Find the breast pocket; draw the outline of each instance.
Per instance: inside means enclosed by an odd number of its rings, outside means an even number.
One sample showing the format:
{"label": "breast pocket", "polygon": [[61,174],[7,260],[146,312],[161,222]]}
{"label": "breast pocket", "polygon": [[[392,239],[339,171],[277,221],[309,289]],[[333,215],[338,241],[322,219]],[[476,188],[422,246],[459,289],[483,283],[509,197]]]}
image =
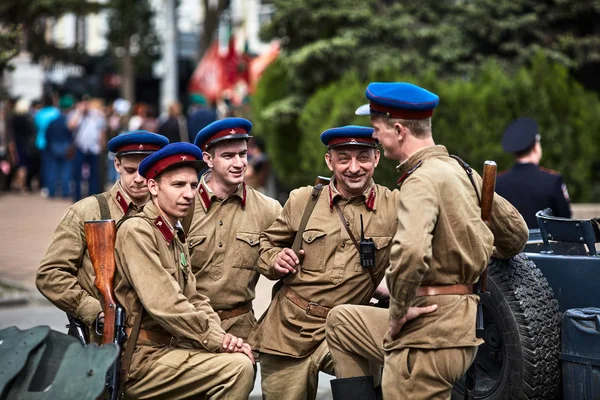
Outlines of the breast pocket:
{"label": "breast pocket", "polygon": [[324,257],[326,235],[324,231],[313,229],[304,231],[302,236],[303,240],[302,248],[305,252],[304,259],[302,265],[302,270],[313,271],[323,271],[325,262]]}
{"label": "breast pocket", "polygon": [[238,232],[236,235],[236,241],[234,249],[234,268],[238,268],[255,270],[259,254],[259,233],[251,232]]}
{"label": "breast pocket", "polygon": [[198,268],[205,263],[205,261],[209,256],[206,247],[207,247],[206,242],[207,235],[198,235],[196,236],[192,236],[187,239],[190,256],[190,260],[193,272],[196,273]]}

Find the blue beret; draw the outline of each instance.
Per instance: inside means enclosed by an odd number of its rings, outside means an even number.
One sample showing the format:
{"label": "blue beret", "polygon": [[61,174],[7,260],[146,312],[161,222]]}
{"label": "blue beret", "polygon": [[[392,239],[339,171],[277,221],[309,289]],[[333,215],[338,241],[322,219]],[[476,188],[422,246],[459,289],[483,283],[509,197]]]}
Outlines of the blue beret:
{"label": "blue beret", "polygon": [[538,130],[538,126],[535,120],[526,117],[522,117],[511,123],[505,132],[502,141],[502,147],[506,152],[517,153],[524,151],[532,147],[536,141],[536,137],[539,133]]}
{"label": "blue beret", "polygon": [[415,85],[404,82],[374,82],[369,84],[366,90],[366,97],[371,102],[360,107],[356,110],[356,115],[385,115],[390,118],[411,119],[424,119],[433,116],[433,110],[439,103],[439,97],[435,94]]}
{"label": "blue beret", "polygon": [[249,134],[252,128],[252,124],[248,119],[231,117],[213,122],[198,132],[195,139],[194,144],[199,147],[202,151],[206,151],[210,147],[221,141],[235,139],[248,139],[252,137]]}
{"label": "blue beret", "polygon": [[150,154],[160,149],[169,144],[169,140],[165,136],[143,130],[140,130],[122,134],[121,134],[108,141],[108,150],[121,156],[131,154]]}
{"label": "blue beret", "polygon": [[176,167],[188,166],[193,168],[199,172],[204,166],[202,159],[202,151],[197,147],[189,143],[181,142],[177,142],[168,145],[145,158],[139,165],[138,170],[140,175],[148,179],[154,179],[163,172]]}
{"label": "blue beret", "polygon": [[338,127],[329,129],[323,132],[320,137],[322,142],[329,148],[345,145],[358,145],[372,147],[377,147],[377,140],[372,137],[373,132],[373,128],[353,125]]}

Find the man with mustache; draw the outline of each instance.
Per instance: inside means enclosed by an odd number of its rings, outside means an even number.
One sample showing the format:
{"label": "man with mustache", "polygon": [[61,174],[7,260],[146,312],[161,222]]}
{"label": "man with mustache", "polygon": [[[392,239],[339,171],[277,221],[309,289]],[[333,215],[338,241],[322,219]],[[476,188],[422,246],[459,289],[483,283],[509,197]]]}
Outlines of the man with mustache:
{"label": "man with mustache", "polygon": [[[357,126],[345,126],[327,130],[321,134],[321,140],[327,147],[325,160],[333,175],[329,185],[323,187],[301,236],[302,244],[298,253],[291,249],[305,210],[312,196],[313,186],[293,190],[281,213],[274,223],[261,234],[259,269],[267,278],[280,281],[272,302],[250,337],[249,342],[260,353],[263,399],[316,399],[319,370],[333,374],[333,367],[325,339],[325,320],[330,309],[339,304],[367,304],[378,287],[388,263],[390,241],[396,229],[396,195],[388,189],[373,182],[373,174],[380,156],[376,140],[372,138],[372,128]],[[362,230],[365,238],[372,239],[370,266],[362,265],[355,240],[361,240]],[[365,229],[361,230],[361,218]]]}
{"label": "man with mustache", "polygon": [[201,177],[188,236],[192,269],[196,277],[197,291],[210,299],[212,306],[219,315],[223,330],[246,340],[256,323],[252,305],[255,295],[255,287],[260,275],[257,270],[259,242],[259,234],[273,223],[281,210],[281,206],[277,201],[266,196],[246,184],[244,179],[248,164],[247,145],[252,127],[251,121],[241,118],[226,118],[210,124],[198,132],[194,143],[203,151],[203,158],[210,170]]}
{"label": "man with mustache", "polygon": [[[119,220],[125,216],[137,212],[150,198],[145,178],[138,174],[138,165],[146,157],[168,144],[168,139],[161,135],[145,131],[137,131],[117,136],[108,142],[108,150],[116,154],[114,166],[120,177],[109,191],[83,199],[68,208],[53,236],[37,272],[36,283],[38,290],[56,306],[70,315],[84,322],[89,328],[102,310],[99,293],[94,285],[95,274],[87,249],[84,230],[84,220],[110,219]],[[89,331],[93,335],[94,329]]]}
{"label": "man with mustache", "polygon": [[253,365],[254,360],[250,346],[241,339],[227,333],[221,328],[219,316],[213,310],[207,297],[196,292],[196,281],[191,269],[184,233],[180,221],[189,211],[194,201],[198,184],[198,173],[203,166],[202,153],[196,146],[188,143],[173,143],[144,160],[139,167],[140,174],[147,179],[151,199],[138,214],[125,220],[118,230],[115,245],[115,257],[117,268],[115,275],[115,297],[124,308],[127,316],[126,331],[128,335],[127,349],[135,345],[125,384],[126,398],[202,398],[247,399],[253,385],[254,372]]}

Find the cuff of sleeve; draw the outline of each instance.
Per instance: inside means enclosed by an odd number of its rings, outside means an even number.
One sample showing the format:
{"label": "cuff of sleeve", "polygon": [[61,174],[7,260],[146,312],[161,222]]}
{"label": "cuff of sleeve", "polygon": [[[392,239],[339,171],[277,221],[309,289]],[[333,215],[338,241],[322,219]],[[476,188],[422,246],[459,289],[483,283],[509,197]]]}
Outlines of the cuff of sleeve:
{"label": "cuff of sleeve", "polygon": [[207,350],[213,353],[220,353],[225,333],[220,326],[216,326],[212,323],[210,323],[208,329],[204,333],[200,341],[201,346]]}
{"label": "cuff of sleeve", "polygon": [[259,272],[268,279],[271,280],[277,280],[283,278],[276,274],[276,273],[272,265],[273,265],[273,261],[271,260],[265,260],[262,255],[259,259]]}
{"label": "cuff of sleeve", "polygon": [[408,307],[402,302],[397,301],[392,298],[390,298],[390,302],[389,311],[390,318],[399,319],[403,318],[406,314],[408,310]]}
{"label": "cuff of sleeve", "polygon": [[86,296],[81,302],[77,308],[76,313],[76,317],[85,323],[88,327],[92,327],[93,323],[97,317],[100,312],[102,312],[102,308],[100,302],[96,299],[91,296]]}

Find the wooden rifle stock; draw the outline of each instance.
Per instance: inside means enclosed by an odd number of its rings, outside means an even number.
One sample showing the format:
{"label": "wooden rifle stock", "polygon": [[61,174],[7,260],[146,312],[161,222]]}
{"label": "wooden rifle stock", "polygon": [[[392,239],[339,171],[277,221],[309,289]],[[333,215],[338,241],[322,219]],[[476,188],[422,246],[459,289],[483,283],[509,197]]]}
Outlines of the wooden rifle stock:
{"label": "wooden rifle stock", "polygon": [[94,283],[101,293],[104,300],[104,305],[103,309],[104,313],[103,336],[102,344],[114,343],[116,333],[115,328],[116,313],[117,305],[114,296],[114,290],[113,283],[116,266],[114,254],[116,233],[116,226],[114,220],[99,220],[95,221],[86,221],[84,223],[87,246],[96,277]]}
{"label": "wooden rifle stock", "polygon": [[[493,161],[485,161],[484,165],[483,174],[481,205],[481,215],[482,219],[487,226],[491,229],[492,215],[492,211],[495,188],[496,181],[497,167],[496,163]],[[481,293],[486,293],[487,287],[487,267],[482,274],[481,279]]]}

